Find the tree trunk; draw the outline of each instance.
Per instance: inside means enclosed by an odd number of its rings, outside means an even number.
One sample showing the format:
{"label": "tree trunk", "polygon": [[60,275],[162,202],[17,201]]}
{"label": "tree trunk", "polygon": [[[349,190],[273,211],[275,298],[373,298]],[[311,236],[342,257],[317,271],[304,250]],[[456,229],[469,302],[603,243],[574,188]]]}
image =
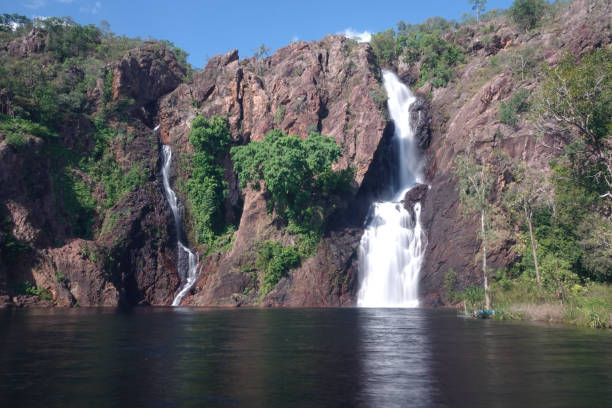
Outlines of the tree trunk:
{"label": "tree trunk", "polygon": [[485,309],[490,309],[491,305],[489,292],[487,272],[486,257],[486,248],[485,225],[485,211],[481,209],[481,228],[482,240],[483,256],[482,254],[483,259],[482,263],[483,273],[483,281],[485,297]]}
{"label": "tree trunk", "polygon": [[539,272],[539,268],[537,254],[537,246],[534,235],[533,230],[532,218],[533,214],[529,210],[525,209],[529,229],[534,261],[536,276],[538,286],[541,290],[542,286],[541,277]]}

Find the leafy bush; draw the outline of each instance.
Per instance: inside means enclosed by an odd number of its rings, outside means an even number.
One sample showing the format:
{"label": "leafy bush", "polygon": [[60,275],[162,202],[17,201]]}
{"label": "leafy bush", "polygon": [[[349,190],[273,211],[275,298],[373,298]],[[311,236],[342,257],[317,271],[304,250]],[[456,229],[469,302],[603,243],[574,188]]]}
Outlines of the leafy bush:
{"label": "leafy bush", "polygon": [[235,169],[242,187],[250,183],[253,188],[258,189],[263,180],[266,191],[270,195],[269,210],[274,210],[281,219],[302,225],[312,226],[311,230],[318,230],[328,215],[330,188],[337,188],[349,178],[345,175],[332,174],[331,165],[341,156],[341,149],[332,138],[313,131],[307,139],[285,134],[279,130],[269,131],[262,142],[252,142],[246,145],[232,148],[231,152]]}
{"label": "leafy bush", "polygon": [[216,236],[222,233],[225,226],[225,222],[223,210],[223,205],[227,192],[227,184],[224,178],[225,169],[219,164],[227,153],[231,142],[231,138],[225,117],[214,116],[209,119],[199,115],[192,123],[189,139],[195,151],[190,161],[192,170],[186,185],[188,203],[194,220],[199,243],[213,244]]}
{"label": "leafy bush", "polygon": [[523,88],[522,88],[514,92],[508,102],[501,102],[499,117],[501,122],[509,126],[515,127],[518,121],[518,114],[528,111],[530,106],[528,102],[529,95],[529,91]]}
{"label": "leafy bush", "polygon": [[476,311],[484,309],[485,301],[485,295],[484,288],[480,286],[468,286],[465,290],[458,294],[459,298],[463,299],[466,313],[471,314]]}
{"label": "leafy bush", "polygon": [[48,300],[48,301],[53,299],[51,294],[48,289],[44,289],[38,288],[34,285],[28,281],[21,282],[13,282],[12,288],[14,293],[18,295],[22,295],[35,296],[39,297],[43,300]]}
{"label": "leafy bush", "polygon": [[370,44],[375,55],[378,61],[379,65],[383,66],[393,62],[401,52],[401,47],[398,43],[395,36],[395,32],[392,28],[375,34],[371,38]]}
{"label": "leafy bush", "polygon": [[10,133],[6,135],[5,141],[13,148],[18,150],[26,146],[27,142],[27,138],[23,135],[19,133]]}
{"label": "leafy bush", "polygon": [[536,27],[539,22],[544,15],[548,7],[546,0],[515,0],[508,11],[510,17],[518,26],[524,30],[530,30]]}
{"label": "leafy bush", "polygon": [[264,296],[272,290],[277,284],[280,279],[285,276],[287,271],[300,265],[300,257],[298,251],[292,246],[285,247],[281,243],[272,241],[265,241],[257,252],[256,266],[262,272],[260,286],[260,295]]}

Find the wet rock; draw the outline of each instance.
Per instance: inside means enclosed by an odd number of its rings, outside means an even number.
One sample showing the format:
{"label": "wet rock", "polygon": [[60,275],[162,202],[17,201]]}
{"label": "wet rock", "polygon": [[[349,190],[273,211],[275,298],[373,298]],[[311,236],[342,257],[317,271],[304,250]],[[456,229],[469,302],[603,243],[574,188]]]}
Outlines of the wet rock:
{"label": "wet rock", "polygon": [[411,104],[409,110],[410,114],[411,126],[416,140],[420,149],[424,150],[428,148],[431,140],[431,119],[429,103],[426,97],[422,95],[417,95],[415,102]]}

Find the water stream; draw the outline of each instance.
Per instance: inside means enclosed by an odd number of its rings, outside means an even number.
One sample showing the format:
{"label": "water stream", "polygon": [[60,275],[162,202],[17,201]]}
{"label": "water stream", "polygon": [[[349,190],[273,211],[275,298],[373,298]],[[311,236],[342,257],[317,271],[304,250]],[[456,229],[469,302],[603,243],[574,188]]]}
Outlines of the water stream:
{"label": "water stream", "polygon": [[395,179],[389,182],[396,185],[389,201],[373,203],[368,223],[360,244],[359,256],[360,286],[358,293],[358,307],[418,307],[418,278],[426,247],[426,238],[420,223],[421,203],[414,204],[414,216],[404,208],[402,201],[409,190],[417,183],[423,183],[423,167],[419,149],[415,140],[410,121],[409,107],[416,99],[408,87],[403,84],[395,74],[389,71],[383,71],[383,83],[388,96],[388,105],[390,116],[395,126],[393,145],[397,158]]}
{"label": "water stream", "polygon": [[190,250],[183,240],[184,233],[183,228],[183,223],[176,194],[171,188],[169,179],[171,169],[172,151],[169,145],[162,145],[162,176],[165,195],[173,214],[176,229],[178,253],[178,259],[177,268],[180,280],[180,286],[172,302],[172,306],[178,306],[185,295],[191,288],[195,282],[198,272],[199,255]]}

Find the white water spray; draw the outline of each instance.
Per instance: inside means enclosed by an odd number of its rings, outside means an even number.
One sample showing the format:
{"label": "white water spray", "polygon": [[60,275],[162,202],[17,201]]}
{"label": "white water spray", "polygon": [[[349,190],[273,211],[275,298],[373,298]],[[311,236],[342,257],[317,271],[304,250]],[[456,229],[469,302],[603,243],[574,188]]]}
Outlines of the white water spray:
{"label": "white water spray", "polygon": [[388,96],[388,106],[390,115],[395,125],[394,148],[398,155],[397,177],[398,185],[395,190],[391,201],[374,203],[370,211],[369,222],[360,243],[359,258],[360,286],[357,303],[361,307],[418,307],[418,277],[426,247],[426,237],[420,224],[421,203],[414,204],[414,219],[401,202],[408,191],[417,183],[423,183],[422,164],[420,153],[410,123],[409,107],[415,100],[414,94],[391,72],[383,70],[383,83]]}
{"label": "white water spray", "polygon": [[177,197],[175,193],[172,189],[169,182],[172,154],[170,146],[162,145],[162,176],[165,195],[173,213],[176,229],[178,253],[178,262],[177,267],[180,281],[180,285],[178,291],[173,300],[172,306],[178,306],[183,298],[188,292],[196,281],[198,270],[199,257],[197,253],[194,254],[182,241],[183,224],[179,209]]}

